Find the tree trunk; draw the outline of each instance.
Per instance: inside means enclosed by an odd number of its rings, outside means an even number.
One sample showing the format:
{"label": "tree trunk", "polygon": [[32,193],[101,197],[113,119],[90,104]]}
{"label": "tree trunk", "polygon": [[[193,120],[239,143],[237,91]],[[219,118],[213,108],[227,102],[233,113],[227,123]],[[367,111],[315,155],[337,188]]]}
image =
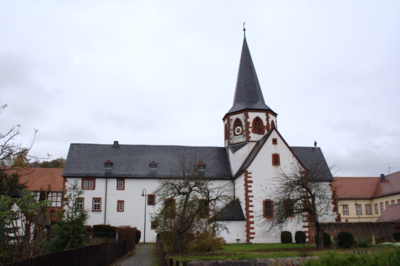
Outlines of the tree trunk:
{"label": "tree trunk", "polygon": [[174,253],[178,253],[179,252],[180,240],[180,235],[178,232],[175,236],[174,245]]}
{"label": "tree trunk", "polygon": [[316,234],[316,244],[318,249],[322,249],[324,248],[323,237],[323,232],[321,227],[319,223],[320,222],[315,222]]}

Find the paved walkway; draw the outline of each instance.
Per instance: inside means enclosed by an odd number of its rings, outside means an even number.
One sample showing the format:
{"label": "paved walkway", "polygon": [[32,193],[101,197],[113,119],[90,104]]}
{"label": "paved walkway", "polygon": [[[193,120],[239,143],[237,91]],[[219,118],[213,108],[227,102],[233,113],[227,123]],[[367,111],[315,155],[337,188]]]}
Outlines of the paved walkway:
{"label": "paved walkway", "polygon": [[154,244],[138,244],[135,251],[136,253],[135,255],[129,258],[128,258],[124,261],[117,264],[117,265],[124,266],[150,266],[152,265],[152,261],[154,250],[156,249],[156,245]]}

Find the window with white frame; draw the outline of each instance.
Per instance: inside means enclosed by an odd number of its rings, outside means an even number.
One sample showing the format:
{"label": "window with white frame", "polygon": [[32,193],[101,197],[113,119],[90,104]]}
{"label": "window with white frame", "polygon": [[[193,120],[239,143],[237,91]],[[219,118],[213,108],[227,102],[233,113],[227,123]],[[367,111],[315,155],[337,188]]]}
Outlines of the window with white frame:
{"label": "window with white frame", "polygon": [[93,204],[92,211],[101,211],[101,198],[93,198]]}
{"label": "window with white frame", "polygon": [[123,212],[124,210],[124,201],[118,201],[117,204],[118,202],[118,206],[117,209],[118,207],[117,211],[119,212]]}
{"label": "window with white frame", "polygon": [[394,205],[395,204],[395,200],[392,200],[391,203],[391,205]]}
{"label": "window with white frame", "polygon": [[379,214],[379,210],[378,205],[379,204],[375,203],[375,213],[378,214]]}
{"label": "window with white frame", "polygon": [[356,204],[356,213],[357,215],[361,215],[362,214],[361,205],[362,204]]}
{"label": "window with white frame", "polygon": [[94,190],[95,188],[95,180],[93,179],[83,179],[82,182],[82,189],[85,190]]}
{"label": "window with white frame", "polygon": [[343,205],[343,215],[348,215],[349,214],[348,209],[348,205]]}
{"label": "window with white frame", "polygon": [[77,198],[76,201],[76,206],[77,210],[83,210],[84,208],[84,198]]}
{"label": "window with white frame", "polygon": [[125,188],[125,180],[123,179],[117,179],[117,190],[124,190]]}

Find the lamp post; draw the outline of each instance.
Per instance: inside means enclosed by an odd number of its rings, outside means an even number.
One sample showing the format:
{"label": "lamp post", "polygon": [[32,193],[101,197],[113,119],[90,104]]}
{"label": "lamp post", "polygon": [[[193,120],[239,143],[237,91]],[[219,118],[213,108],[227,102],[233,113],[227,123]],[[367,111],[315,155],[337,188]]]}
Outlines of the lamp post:
{"label": "lamp post", "polygon": [[147,190],[145,189],[142,190],[142,195],[140,196],[145,197],[145,201],[144,216],[144,245],[145,243],[146,227],[146,213],[147,197]]}

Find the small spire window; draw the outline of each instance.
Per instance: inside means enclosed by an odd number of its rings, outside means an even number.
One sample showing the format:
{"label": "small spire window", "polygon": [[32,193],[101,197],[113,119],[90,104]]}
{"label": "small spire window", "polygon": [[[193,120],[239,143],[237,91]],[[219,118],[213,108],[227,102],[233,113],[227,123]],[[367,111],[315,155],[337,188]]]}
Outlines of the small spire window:
{"label": "small spire window", "polygon": [[104,164],[104,169],[109,169],[107,170],[112,169],[113,165],[113,164],[114,163],[109,160],[107,160]]}
{"label": "small spire window", "polygon": [[198,170],[201,171],[205,171],[206,169],[206,164],[205,164],[202,162],[201,161],[198,165]]}
{"label": "small spire window", "polygon": [[153,161],[148,165],[150,166],[150,170],[155,170],[153,171],[157,170],[158,164],[154,161]]}

